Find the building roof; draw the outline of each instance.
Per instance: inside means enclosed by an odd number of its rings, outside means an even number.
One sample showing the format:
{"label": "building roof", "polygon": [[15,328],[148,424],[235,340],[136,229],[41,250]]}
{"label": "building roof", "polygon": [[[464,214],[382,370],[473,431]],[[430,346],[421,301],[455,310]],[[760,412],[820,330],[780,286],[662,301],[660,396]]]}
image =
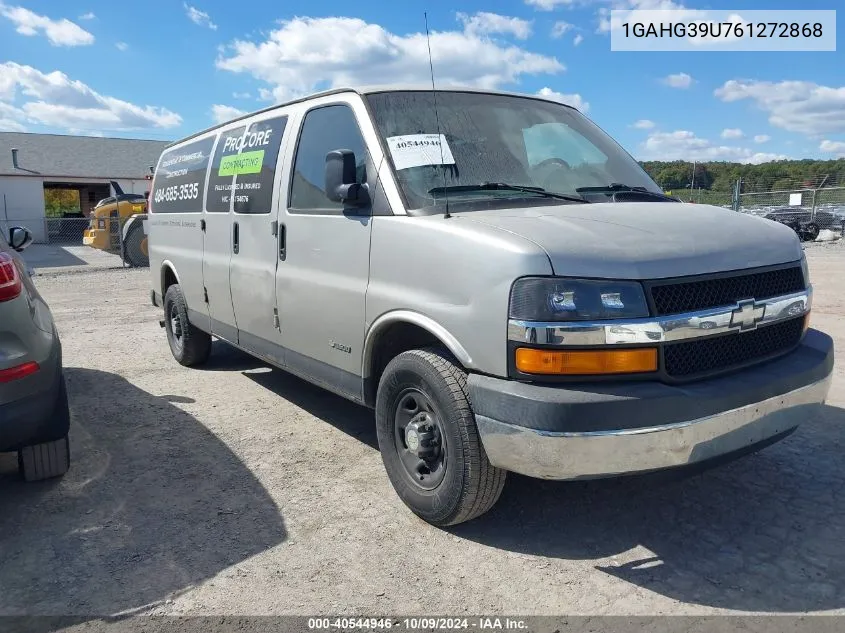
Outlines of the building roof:
{"label": "building roof", "polygon": [[[0,175],[37,176],[48,178],[95,178],[99,179],[142,178],[150,173],[150,166],[156,165],[161,152],[170,143],[165,141],[9,132],[0,132]],[[18,168],[14,167],[11,148],[18,148]]]}

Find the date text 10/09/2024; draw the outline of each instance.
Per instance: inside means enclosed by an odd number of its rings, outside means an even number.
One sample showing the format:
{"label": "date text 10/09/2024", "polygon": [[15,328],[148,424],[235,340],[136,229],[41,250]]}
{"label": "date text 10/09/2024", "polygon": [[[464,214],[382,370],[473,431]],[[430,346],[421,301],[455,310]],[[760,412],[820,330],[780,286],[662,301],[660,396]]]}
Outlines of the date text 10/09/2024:
{"label": "date text 10/09/2024", "polygon": [[400,630],[482,630],[528,630],[526,621],[518,618],[498,617],[477,617],[473,618],[459,617],[426,617],[392,618],[385,617],[375,618],[354,617],[350,618],[317,617],[308,619],[308,630],[330,631],[379,630],[393,629]]}

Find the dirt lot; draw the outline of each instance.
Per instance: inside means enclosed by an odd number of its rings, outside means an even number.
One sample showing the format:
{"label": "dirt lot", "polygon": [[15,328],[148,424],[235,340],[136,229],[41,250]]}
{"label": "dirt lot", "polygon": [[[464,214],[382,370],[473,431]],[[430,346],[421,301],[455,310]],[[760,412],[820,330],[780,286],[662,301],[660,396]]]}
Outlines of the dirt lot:
{"label": "dirt lot", "polygon": [[[143,270],[40,273],[36,281],[53,309],[63,339],[73,418],[71,472],[60,482],[24,485],[16,478],[14,456],[0,457],[0,614],[316,614],[320,613],[471,614],[700,614],[722,612],[845,612],[845,362],[839,361],[829,403],[820,419],[809,421],[791,438],[746,459],[687,479],[647,478],[574,484],[541,482],[512,475],[497,508],[480,520],[446,531],[434,529],[413,517],[396,498],[382,470],[371,413],[216,342],[212,362],[200,371],[182,368],[171,358],[156,310],[148,303],[148,272]],[[845,349],[845,244],[808,247],[816,294],[813,322]]]}

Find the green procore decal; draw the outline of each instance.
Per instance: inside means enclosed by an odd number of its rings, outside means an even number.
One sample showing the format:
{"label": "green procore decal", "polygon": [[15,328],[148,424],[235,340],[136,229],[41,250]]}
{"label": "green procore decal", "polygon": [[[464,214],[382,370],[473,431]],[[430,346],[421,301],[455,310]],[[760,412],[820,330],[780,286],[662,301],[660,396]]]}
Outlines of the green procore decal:
{"label": "green procore decal", "polygon": [[256,150],[234,155],[225,156],[221,160],[218,172],[218,176],[231,176],[236,175],[261,173],[265,150]]}

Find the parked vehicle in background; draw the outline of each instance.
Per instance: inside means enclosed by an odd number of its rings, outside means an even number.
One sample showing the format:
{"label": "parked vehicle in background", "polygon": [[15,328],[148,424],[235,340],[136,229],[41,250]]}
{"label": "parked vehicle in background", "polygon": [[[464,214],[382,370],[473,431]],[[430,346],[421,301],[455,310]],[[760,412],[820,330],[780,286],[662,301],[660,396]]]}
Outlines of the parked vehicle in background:
{"label": "parked vehicle in background", "polygon": [[818,237],[820,228],[837,228],[843,221],[831,212],[817,210],[815,215],[806,210],[786,207],[768,212],[763,217],[786,225],[793,229],[802,241],[813,241]]}
{"label": "parked vehicle in background", "polygon": [[142,267],[149,265],[149,258],[147,240],[142,221],[134,221],[140,216],[144,216],[147,206],[147,197],[142,194],[125,194],[117,182],[110,181],[116,195],[101,199],[90,213],[90,223],[83,236],[83,244],[102,250],[122,254],[126,262],[133,266]]}
{"label": "parked vehicle in background", "polygon": [[629,154],[576,109],[542,97],[473,90],[390,89],[335,90],[242,116],[166,147],[157,167],[149,202],[151,302],[160,307],[171,353],[182,366],[197,366],[209,359],[212,335],[351,400],[373,408],[383,466],[397,494],[414,513],[437,526],[475,519],[496,504],[509,471],[544,479],[581,479],[647,472],[743,454],[783,438],[817,410],[827,396],[833,364],[833,340],[808,326],[813,292],[801,245],[793,232],[771,221],[713,206],[683,204],[665,195]]}
{"label": "parked vehicle in background", "polygon": [[26,481],[34,481],[62,475],[68,470],[70,459],[68,433],[70,420],[67,395],[62,368],[61,343],[49,308],[38,292],[17,252],[25,249],[32,242],[32,236],[26,228],[12,227],[7,240],[0,234],[0,452],[17,451],[19,470]]}

